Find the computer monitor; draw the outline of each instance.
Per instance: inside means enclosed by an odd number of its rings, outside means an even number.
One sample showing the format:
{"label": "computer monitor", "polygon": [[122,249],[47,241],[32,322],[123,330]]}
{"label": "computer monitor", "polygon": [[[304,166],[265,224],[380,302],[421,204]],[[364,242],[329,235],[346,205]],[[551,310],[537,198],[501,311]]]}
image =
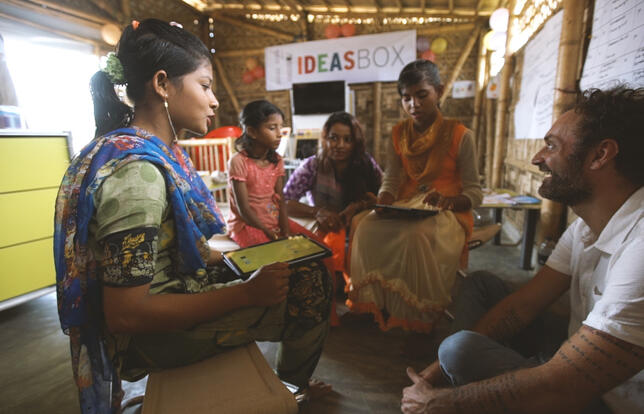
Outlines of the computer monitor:
{"label": "computer monitor", "polygon": [[345,110],[345,81],[330,81],[328,82],[302,83],[296,83],[292,84],[294,115],[325,114]]}

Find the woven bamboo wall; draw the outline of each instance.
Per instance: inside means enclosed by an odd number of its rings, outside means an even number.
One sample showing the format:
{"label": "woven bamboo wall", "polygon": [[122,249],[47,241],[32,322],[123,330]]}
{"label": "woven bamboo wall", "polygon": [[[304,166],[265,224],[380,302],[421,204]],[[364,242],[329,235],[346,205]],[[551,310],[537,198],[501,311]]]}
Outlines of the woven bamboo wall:
{"label": "woven bamboo wall", "polygon": [[[264,80],[256,80],[249,84],[243,82],[241,76],[245,69],[245,62],[248,56],[243,57],[223,57],[221,60],[232,89],[241,106],[254,99],[269,99],[279,106],[286,114],[285,124],[291,124],[289,95],[288,91],[266,92]],[[268,35],[241,28],[224,22],[218,22],[215,17],[215,32],[214,43],[217,51],[229,51],[261,48],[287,42]],[[380,153],[373,155],[378,162],[384,164],[386,144],[394,124],[404,116],[400,105],[400,101],[395,82],[382,83],[381,132]],[[373,135],[374,126],[373,121],[373,83],[354,84],[350,86],[354,93],[356,115],[365,130],[368,151],[373,152],[376,147]],[[471,33],[471,30],[441,34],[448,42],[447,51],[438,57],[438,64],[443,82],[447,81],[456,62]],[[473,98],[456,100],[448,98],[443,107],[446,116],[459,118],[469,128],[473,115]],[[219,121],[222,125],[237,125],[238,117],[233,108],[228,94],[218,80],[216,94],[220,102]],[[377,33],[386,31],[407,30],[414,28],[408,25],[402,26],[356,25],[356,35]],[[252,23],[296,36],[300,34],[300,28],[297,23],[289,22],[276,23],[254,22]],[[474,48],[465,63],[457,80],[474,80],[476,71],[476,52]],[[309,31],[313,36],[311,40],[324,39],[325,24],[309,24]],[[252,56],[263,66],[264,60],[263,53]]]}

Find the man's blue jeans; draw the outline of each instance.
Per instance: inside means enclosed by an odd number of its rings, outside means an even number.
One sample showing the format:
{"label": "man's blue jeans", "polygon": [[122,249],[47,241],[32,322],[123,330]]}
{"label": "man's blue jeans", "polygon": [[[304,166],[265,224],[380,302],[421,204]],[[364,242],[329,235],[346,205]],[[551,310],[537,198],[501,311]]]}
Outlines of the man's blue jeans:
{"label": "man's blue jeans", "polygon": [[[475,272],[464,280],[460,291],[450,308],[455,318],[450,327],[451,335],[442,342],[437,353],[443,373],[454,387],[493,377],[509,371],[537,366],[550,359],[567,336],[565,324],[557,323],[551,315],[544,315],[526,328],[527,335],[507,343],[499,343],[485,336],[470,330],[487,311],[513,291],[496,276],[487,272]],[[583,413],[609,413],[609,411],[600,399],[587,408]],[[533,345],[526,349],[525,343]]]}
{"label": "man's blue jeans", "polygon": [[[461,288],[450,309],[455,318],[450,327],[451,335],[442,342],[439,348],[438,356],[442,370],[449,381],[455,386],[492,377],[511,370],[538,365],[541,359],[548,359],[552,354],[544,355],[540,358],[524,356],[508,344],[501,344],[483,335],[470,331],[486,312],[512,292],[512,289],[496,276],[488,272],[480,271],[472,274],[463,281]],[[538,350],[538,354],[542,355],[544,350]]]}

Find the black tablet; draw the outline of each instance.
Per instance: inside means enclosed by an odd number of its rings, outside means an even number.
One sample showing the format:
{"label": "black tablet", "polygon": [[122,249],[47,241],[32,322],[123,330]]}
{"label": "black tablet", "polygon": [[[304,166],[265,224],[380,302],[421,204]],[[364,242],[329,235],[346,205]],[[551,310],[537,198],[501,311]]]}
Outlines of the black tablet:
{"label": "black tablet", "polygon": [[421,218],[433,216],[439,213],[440,210],[436,209],[421,209],[405,207],[401,206],[380,204],[376,204],[374,208],[380,208],[387,211],[395,212],[399,215],[406,217],[413,218]]}
{"label": "black tablet", "polygon": [[262,266],[277,262],[285,262],[290,264],[294,264],[310,260],[332,256],[332,252],[325,246],[303,234],[298,234],[286,238],[272,241],[224,253],[223,258],[224,262],[237,274],[243,278],[247,277],[253,272]]}

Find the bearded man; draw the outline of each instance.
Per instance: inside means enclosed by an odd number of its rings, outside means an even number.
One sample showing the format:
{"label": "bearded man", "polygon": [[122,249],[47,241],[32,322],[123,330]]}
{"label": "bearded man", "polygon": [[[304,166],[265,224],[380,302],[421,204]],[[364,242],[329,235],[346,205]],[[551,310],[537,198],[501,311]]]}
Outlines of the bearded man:
{"label": "bearded man", "polygon": [[[418,374],[407,368],[413,385],[404,389],[401,407],[404,413],[574,413],[605,412],[607,405],[613,413],[644,412],[644,141],[640,122],[644,116],[644,88],[634,89],[588,90],[573,108],[559,117],[545,137],[545,145],[531,161],[547,174],[539,190],[541,196],[568,205],[579,217],[564,233],[546,264],[530,282],[511,294],[499,279],[488,273],[476,274],[466,279],[460,296],[455,301],[455,325],[465,328],[443,340],[438,352],[438,360]],[[520,332],[534,328],[541,314],[569,290],[571,312],[566,340],[557,344],[551,351],[534,349],[531,358],[511,348]]]}

